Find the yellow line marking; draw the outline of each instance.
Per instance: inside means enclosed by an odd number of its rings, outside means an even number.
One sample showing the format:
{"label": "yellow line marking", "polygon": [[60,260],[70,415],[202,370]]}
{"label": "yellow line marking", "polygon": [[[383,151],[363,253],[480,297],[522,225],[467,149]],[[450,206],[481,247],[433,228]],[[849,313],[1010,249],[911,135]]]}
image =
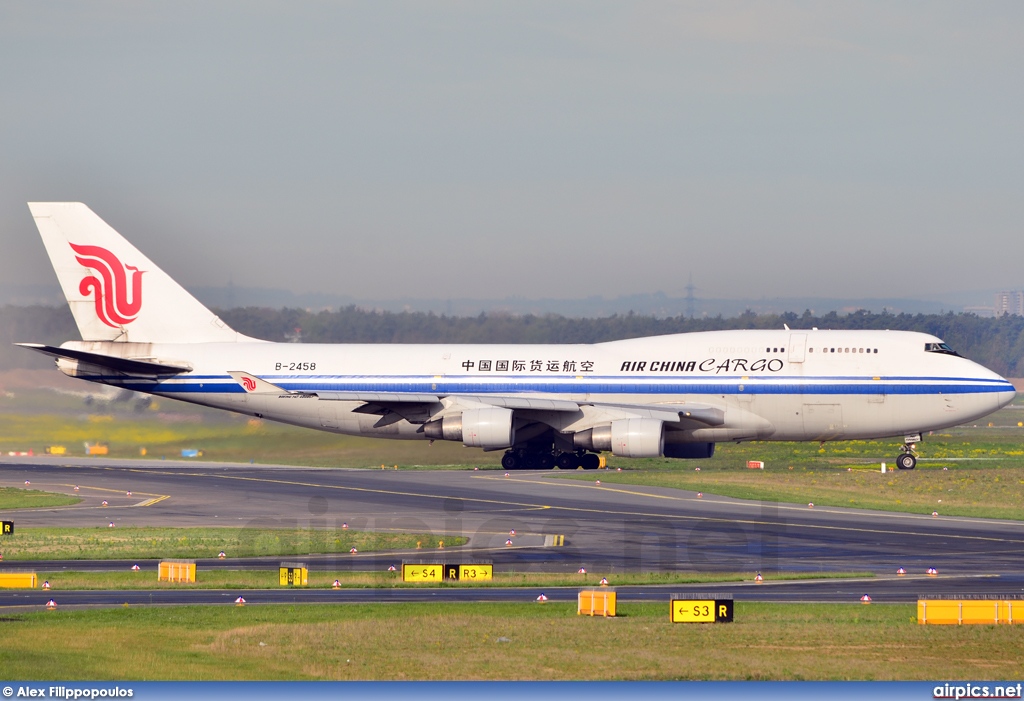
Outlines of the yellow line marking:
{"label": "yellow line marking", "polygon": [[131,504],[131,508],[141,507],[145,507],[150,506],[170,498],[170,495],[162,495],[155,498],[136,504],[132,505]]}
{"label": "yellow line marking", "polygon": [[[138,503],[117,505],[111,506],[74,504],[59,506],[11,509],[10,513],[25,513],[72,510],[115,509],[133,508],[150,506],[170,498],[171,495],[165,495],[143,492],[133,493],[131,497],[126,494],[126,490],[122,490],[78,484],[48,483],[42,482],[28,485],[32,487],[68,487],[73,488],[78,485],[80,492],[85,490],[115,494],[119,494],[127,498],[133,498],[137,496],[147,496],[151,498]],[[62,495],[85,499],[84,495],[76,492]]]}

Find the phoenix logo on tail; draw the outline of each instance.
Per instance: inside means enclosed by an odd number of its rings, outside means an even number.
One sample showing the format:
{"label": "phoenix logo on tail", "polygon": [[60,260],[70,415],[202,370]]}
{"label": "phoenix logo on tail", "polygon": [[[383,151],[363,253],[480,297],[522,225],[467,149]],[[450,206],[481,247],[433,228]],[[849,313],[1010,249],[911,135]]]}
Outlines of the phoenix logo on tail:
{"label": "phoenix logo on tail", "polygon": [[256,388],[256,383],[253,379],[249,377],[244,376],[241,378],[244,388],[249,392],[253,392]]}
{"label": "phoenix logo on tail", "polygon": [[[87,297],[92,293],[95,297],[95,307],[97,316],[104,324],[116,328],[130,323],[136,319],[142,306],[142,276],[144,272],[135,267],[124,264],[109,250],[96,246],[70,243],[78,263],[97,272],[99,276],[89,275],[81,280],[79,292]],[[131,294],[129,298],[128,272],[131,272]]]}

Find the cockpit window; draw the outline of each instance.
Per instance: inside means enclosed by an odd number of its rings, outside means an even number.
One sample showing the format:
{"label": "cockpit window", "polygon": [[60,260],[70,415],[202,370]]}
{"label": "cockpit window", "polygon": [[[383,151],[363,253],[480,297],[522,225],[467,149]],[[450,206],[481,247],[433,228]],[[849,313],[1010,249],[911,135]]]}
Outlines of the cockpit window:
{"label": "cockpit window", "polygon": [[958,353],[953,350],[949,345],[943,342],[937,343],[925,343],[925,351],[928,352],[946,354],[960,357]]}

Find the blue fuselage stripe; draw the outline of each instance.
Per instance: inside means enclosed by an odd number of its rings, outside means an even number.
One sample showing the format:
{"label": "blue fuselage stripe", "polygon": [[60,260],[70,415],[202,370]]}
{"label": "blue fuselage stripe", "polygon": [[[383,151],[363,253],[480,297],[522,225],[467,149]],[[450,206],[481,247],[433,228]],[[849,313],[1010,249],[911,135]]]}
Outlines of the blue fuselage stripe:
{"label": "blue fuselage stripe", "polygon": [[[635,395],[715,395],[922,395],[999,393],[1015,391],[1010,383],[979,378],[814,378],[771,378],[766,380],[745,378],[716,378],[679,380],[647,377],[606,378],[590,377],[583,381],[567,378],[560,381],[547,381],[531,378],[520,380],[490,378],[486,381],[451,380],[417,377],[353,377],[279,378],[267,376],[267,380],[289,391],[372,392],[398,392],[436,394],[513,394],[530,393],[612,395],[618,394]],[[156,381],[111,376],[94,379],[143,392],[166,394],[232,394],[245,392],[231,376],[206,376]]]}

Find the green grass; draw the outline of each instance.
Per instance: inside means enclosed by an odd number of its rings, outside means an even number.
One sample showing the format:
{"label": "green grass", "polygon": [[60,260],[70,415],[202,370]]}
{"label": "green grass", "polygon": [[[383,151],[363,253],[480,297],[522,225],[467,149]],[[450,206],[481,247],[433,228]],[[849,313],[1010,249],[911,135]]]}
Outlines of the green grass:
{"label": "green grass", "polygon": [[690,679],[839,680],[1019,679],[1024,673],[1024,638],[1014,626],[918,626],[914,605],[857,605],[736,603],[735,624],[670,624],[667,603],[620,604],[618,619],[577,617],[574,605],[521,603],[439,604],[383,604],[311,606],[181,607],[9,613],[3,619],[4,645],[0,647],[0,667],[7,679],[347,680],[351,679],[434,680]]}
{"label": "green grass", "polygon": [[61,506],[76,504],[82,500],[77,497],[35,490],[5,487],[0,487],[0,511],[12,509]]}
{"label": "green grass", "polygon": [[[23,561],[45,559],[113,559],[213,558],[223,551],[230,557],[291,556],[315,553],[348,553],[353,546],[360,552],[417,548],[417,543],[432,544],[436,542],[431,534],[405,534],[343,530],[318,530],[304,529],[119,527],[114,528],[17,528],[14,534],[3,538],[4,561]],[[466,543],[466,537],[446,537],[446,546],[457,546]]]}
{"label": "green grass", "polygon": [[0,452],[32,450],[41,455],[48,446],[62,446],[77,459],[84,455],[84,443],[108,445],[110,457],[154,460],[180,458],[182,449],[201,449],[203,460],[265,464],[287,464],[323,467],[381,467],[446,466],[471,464],[496,466],[500,461],[501,454],[466,450],[461,444],[441,441],[429,447],[426,441],[392,441],[340,435],[246,418],[226,412],[211,411],[168,414],[149,412],[141,414],[82,414],[74,415],[5,411],[5,401],[0,398]]}
{"label": "green grass", "polygon": [[[712,583],[753,581],[753,573],[705,573],[683,572],[657,573],[627,573],[593,572],[587,574],[495,572],[493,582],[447,582],[443,584],[403,583],[400,571],[392,572],[315,571],[309,571],[308,588],[331,588],[336,579],[343,588],[399,588],[448,587],[568,587],[597,586],[603,576],[614,586]],[[214,589],[257,589],[280,588],[278,570],[242,570],[208,569],[197,567],[197,582],[189,584],[157,582],[155,572],[84,572],[64,571],[48,573],[40,571],[39,578],[48,582],[53,590],[125,590],[179,588]],[[870,573],[772,573],[769,580],[837,579],[868,578],[875,576]]]}

